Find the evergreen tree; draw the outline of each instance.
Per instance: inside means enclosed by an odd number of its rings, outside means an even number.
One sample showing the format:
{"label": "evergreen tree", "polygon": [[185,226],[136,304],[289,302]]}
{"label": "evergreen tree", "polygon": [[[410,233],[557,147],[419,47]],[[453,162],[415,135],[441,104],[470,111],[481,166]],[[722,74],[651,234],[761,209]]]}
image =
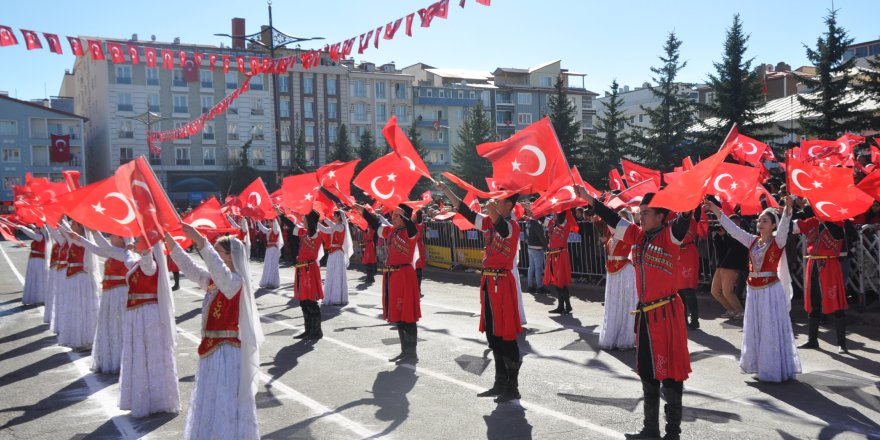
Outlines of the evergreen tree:
{"label": "evergreen tree", "polygon": [[333,145],[333,150],[327,159],[328,163],[335,161],[347,162],[353,160],[355,157],[346,125],[342,124],[339,128],[336,141]]}
{"label": "evergreen tree", "polygon": [[[880,57],[867,58],[868,69],[860,72],[861,78],[861,82],[855,86],[858,91],[866,94],[870,98],[880,103]],[[877,131],[880,130],[880,112],[867,112],[866,117],[866,128]]]}
{"label": "evergreen tree", "polygon": [[373,138],[372,133],[368,130],[359,138],[359,144],[357,153],[360,160],[356,168],[356,173],[358,173],[369,164],[379,158],[379,152]]}
{"label": "evergreen tree", "polygon": [[[853,42],[845,30],[837,25],[836,16],[838,10],[831,10],[825,20],[827,31],[817,39],[816,48],[812,49],[805,45],[807,57],[816,68],[816,79],[799,75],[798,80],[816,93],[813,97],[798,95],[798,101],[805,108],[798,120],[801,134],[816,136],[821,139],[834,139],[844,132],[856,132],[865,126],[865,115],[856,109],[861,103],[857,100],[845,100],[852,78],[850,72],[854,65],[854,58],[844,61],[846,47]],[[803,113],[819,115],[814,118],[804,118]]]}
{"label": "evergreen tree", "polygon": [[576,119],[577,108],[568,98],[561,74],[554,85],[555,93],[549,97],[548,102],[550,113],[549,117],[561,146],[570,166],[576,166],[580,169],[587,167],[586,148],[581,139],[581,128]]}
{"label": "evergreen tree", "polygon": [[[416,152],[421,157],[424,162],[427,162],[429,151],[422,141],[421,135],[419,132],[415,123],[413,123],[407,131],[407,136]],[[420,197],[422,193],[432,189],[433,185],[428,179],[421,177],[410,193],[410,199],[416,199]]]}
{"label": "evergreen tree", "polygon": [[734,14],[732,26],[728,29],[721,62],[713,64],[717,73],[708,75],[708,82],[714,93],[714,102],[701,105],[702,110],[708,111],[710,115],[718,118],[723,122],[715,126],[704,126],[708,130],[701,138],[705,146],[703,154],[715,151],[723,141],[733,123],[737,124],[739,132],[752,136],[771,127],[772,123],[756,123],[756,119],[767,114],[758,112],[759,107],[764,104],[762,85],[759,68],[752,68],[753,58],[745,59],[749,37],[744,33],[739,14]]}
{"label": "evergreen tree", "polygon": [[686,92],[682,92],[676,80],[679,73],[688,63],[680,60],[680,47],[682,43],[676,36],[674,32],[670,32],[663,48],[664,54],[659,57],[663,66],[650,68],[656,77],[652,78],[657,85],[648,87],[660,102],[658,106],[653,108],[639,106],[648,117],[652,126],[646,127],[633,126],[632,141],[641,147],[633,150],[633,154],[647,166],[665,171],[671,170],[681,159],[691,151],[681,151],[692,143],[687,139],[687,131],[694,121],[693,106]]}
{"label": "evergreen tree", "polygon": [[492,176],[491,163],[486,159],[478,155],[476,149],[477,145],[495,140],[495,135],[490,115],[484,109],[480,100],[476,105],[470,109],[461,126],[458,133],[460,142],[452,147],[452,160],[451,171],[459,177],[481,189],[488,189],[484,178]]}
{"label": "evergreen tree", "polygon": [[306,145],[304,132],[301,128],[298,132],[296,140],[292,147],[292,152],[291,168],[292,174],[298,174],[307,173],[306,169],[308,165],[306,157]]}
{"label": "evergreen tree", "polygon": [[598,133],[587,137],[587,155],[589,166],[585,169],[578,168],[581,174],[589,183],[597,184],[601,182],[607,182],[607,175],[611,168],[616,167],[627,152],[628,148],[629,136],[623,132],[627,119],[622,109],[624,102],[619,93],[619,86],[615,78],[611,85],[611,93],[605,105],[605,110],[603,116],[597,116],[596,128]]}

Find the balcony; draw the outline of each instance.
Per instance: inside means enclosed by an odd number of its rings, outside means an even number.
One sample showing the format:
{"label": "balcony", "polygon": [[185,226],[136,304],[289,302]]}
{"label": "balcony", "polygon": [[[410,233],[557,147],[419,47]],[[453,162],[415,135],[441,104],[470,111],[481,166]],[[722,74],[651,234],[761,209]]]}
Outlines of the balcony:
{"label": "balcony", "polygon": [[129,112],[133,111],[133,105],[131,104],[118,104],[117,109],[119,111],[124,111]]}
{"label": "balcony", "polygon": [[201,88],[203,88],[208,89],[213,88],[213,82],[211,81],[202,81],[200,82]]}
{"label": "balcony", "polygon": [[173,108],[173,112],[175,113],[179,113],[188,114],[188,106],[174,106]]}
{"label": "balcony", "polygon": [[182,79],[174,79],[172,83],[172,86],[175,87],[184,87],[184,88],[188,87],[188,85],[186,81]]}
{"label": "balcony", "polygon": [[416,97],[416,105],[429,105],[452,106],[469,107],[474,106],[478,101],[477,97],[473,99],[465,98],[450,98],[428,97]]}
{"label": "balcony", "polygon": [[185,159],[177,158],[176,161],[176,165],[190,165],[190,159]]}
{"label": "balcony", "polygon": [[125,84],[130,85],[132,82],[132,78],[130,77],[117,77],[116,79],[116,83],[119,84]]}
{"label": "balcony", "polygon": [[120,140],[121,139],[133,139],[133,132],[131,131],[120,131],[118,132]]}

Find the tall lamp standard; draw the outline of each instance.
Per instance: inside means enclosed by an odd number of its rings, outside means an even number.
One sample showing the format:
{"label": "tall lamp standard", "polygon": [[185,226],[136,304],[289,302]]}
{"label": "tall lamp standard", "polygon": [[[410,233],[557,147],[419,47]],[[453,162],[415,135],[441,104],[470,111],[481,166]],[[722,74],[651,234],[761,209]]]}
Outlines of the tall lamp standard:
{"label": "tall lamp standard", "polygon": [[[294,37],[283,32],[274,27],[272,15],[272,0],[267,1],[269,19],[269,23],[268,27],[264,27],[258,32],[245,35],[213,34],[216,36],[221,36],[243,40],[262,47],[269,51],[270,58],[274,59],[276,49],[281,49],[291,44],[315,40],[323,40],[323,37]],[[278,81],[273,71],[272,89],[274,114],[273,115],[274,123],[273,132],[276,145],[276,180],[280,182],[281,176],[281,149],[279,143],[280,120],[279,113]],[[262,36],[265,31],[270,31],[270,36],[268,43],[256,37]]]}
{"label": "tall lamp standard", "polygon": [[[153,131],[152,128],[153,125],[165,120],[169,120],[170,118],[161,117],[160,115],[156,113],[151,111],[146,112],[132,117],[128,117],[127,119],[138,121],[144,124],[148,133],[147,136],[149,136],[149,132]],[[151,165],[155,165],[152,162],[151,160]]]}

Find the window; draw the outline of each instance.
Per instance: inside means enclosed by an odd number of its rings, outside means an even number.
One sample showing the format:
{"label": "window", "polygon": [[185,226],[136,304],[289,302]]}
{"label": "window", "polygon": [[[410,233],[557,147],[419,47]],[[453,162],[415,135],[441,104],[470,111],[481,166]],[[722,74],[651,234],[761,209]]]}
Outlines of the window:
{"label": "window", "polygon": [[438,97],[441,98],[445,98],[446,96],[445,90],[444,89],[440,89],[439,91],[438,89]]}
{"label": "window", "polygon": [[366,97],[366,89],[364,80],[353,80],[352,83],[352,93],[354,97]]}
{"label": "window", "polygon": [[644,120],[644,118],[645,114],[639,114],[638,116],[638,120],[641,124]]}
{"label": "window", "polygon": [[146,68],[146,85],[151,86],[159,86],[160,84],[159,72],[158,68]]}
{"label": "window", "polygon": [[157,94],[149,94],[148,97],[148,111],[156,113],[160,113],[160,96]]}
{"label": "window", "polygon": [[328,102],[327,113],[327,118],[330,119],[337,119],[338,117],[338,104],[335,102]]}
{"label": "window", "polygon": [[132,98],[130,93],[118,93],[118,102],[117,107],[118,111],[125,111],[129,112],[133,111]]}
{"label": "window", "polygon": [[500,91],[497,95],[497,102],[500,104],[512,104],[512,99],[511,94],[510,92],[506,92],[502,93]]}
{"label": "window", "polygon": [[50,164],[49,148],[48,145],[41,145],[37,146],[31,146],[31,166],[49,166]]}
{"label": "window", "polygon": [[255,140],[263,140],[265,139],[264,130],[264,125],[262,124],[255,124],[252,129],[252,138]]}
{"label": "window", "polygon": [[442,164],[445,160],[445,156],[444,153],[439,153],[439,159]]}
{"label": "window", "polygon": [[176,165],[190,165],[190,147],[176,147],[175,150]]}
{"label": "window", "polygon": [[336,126],[328,126],[328,142],[331,143],[335,143],[337,140],[337,132],[338,130]]}
{"label": "window", "polygon": [[239,133],[238,124],[236,123],[231,123],[227,122],[227,141],[232,140],[239,140]]}
{"label": "window", "polygon": [[426,89],[425,92],[425,96],[431,98],[429,97],[433,97],[433,89]]}
{"label": "window", "polygon": [[225,76],[226,88],[229,89],[237,89],[238,87],[238,74],[235,72],[228,72]]}
{"label": "window", "polygon": [[386,104],[382,103],[378,103],[380,104],[376,104],[376,122],[384,123],[388,119],[387,110]]}
{"label": "window", "polygon": [[264,148],[250,148],[249,151],[251,154],[250,164],[256,166],[265,166]]}
{"label": "window", "polygon": [[200,86],[203,88],[213,88],[213,72],[210,70],[204,69],[206,70],[200,70]]}
{"label": "window", "polygon": [[21,176],[4,176],[3,179],[3,190],[12,190],[14,186],[21,185]]}
{"label": "window", "polygon": [[161,165],[161,153],[159,154],[154,154],[151,150],[149,153],[149,163],[152,165]]}
{"label": "window", "polygon": [[377,81],[375,84],[375,97],[378,99],[385,99],[386,97],[386,83],[383,81]]}
{"label": "window", "polygon": [[203,147],[202,150],[203,161],[203,165],[216,165],[216,147]]}
{"label": "window", "polygon": [[363,126],[357,126],[352,134],[353,136],[353,141],[356,142],[367,132],[367,128]]}
{"label": "window", "polygon": [[202,113],[207,113],[214,105],[214,100],[213,96],[208,95],[208,96],[203,95],[202,97],[201,95],[201,109]]}
{"label": "window", "polygon": [[17,125],[17,121],[11,120],[4,120],[0,122],[0,135],[13,136],[18,134]]}
{"label": "window", "polygon": [[281,151],[281,166],[286,167],[292,166],[291,165],[291,151],[286,149]]}
{"label": "window", "polygon": [[519,113],[518,116],[518,124],[523,125],[531,124],[533,115],[530,113]]}
{"label": "window", "polygon": [[553,80],[551,76],[542,76],[540,79],[540,86],[543,87],[553,87]]}
{"label": "window", "polygon": [[20,152],[20,148],[2,148],[2,162],[7,163],[20,163],[21,159]]}
{"label": "window", "polygon": [[398,99],[406,99],[407,96],[406,91],[406,83],[399,82],[395,82],[397,83],[394,83],[395,91],[395,98]]}
{"label": "window", "polygon": [[459,90],[457,93],[457,98],[459,99],[463,99],[464,97],[464,91]]}
{"label": "window", "polygon": [[133,125],[131,120],[120,120],[120,125],[118,133],[118,137],[122,139],[133,139]]}
{"label": "window", "polygon": [[280,142],[290,142],[290,123],[288,122],[281,122],[280,137]]}
{"label": "window", "polygon": [[593,116],[591,115],[585,115],[583,119],[583,127],[587,129],[592,129],[593,127]]}
{"label": "window", "polygon": [[208,141],[215,141],[215,125],[214,121],[204,122],[204,126],[202,132],[202,139]]}
{"label": "window", "polygon": [[314,106],[315,103],[311,101],[307,101],[305,102],[304,103],[304,118],[309,119],[314,119],[315,115],[314,109],[315,105]]}
{"label": "window", "polygon": [[314,94],[314,78],[311,76],[305,76],[303,79],[303,93],[307,95],[311,95]]}
{"label": "window", "polygon": [[337,80],[334,78],[328,78],[327,81],[327,89],[326,94],[329,96],[336,96],[337,94]]}
{"label": "window", "polygon": [[518,93],[517,94],[517,103],[520,105],[531,105],[532,103],[532,97],[531,93],[526,93],[520,92]]}
{"label": "window", "polygon": [[406,121],[407,115],[407,109],[406,105],[396,105],[395,108],[395,114],[397,117],[398,121]]}
{"label": "window", "polygon": [[132,160],[133,160],[133,148],[129,147],[124,147],[120,148],[120,165],[126,164]]}
{"label": "window", "polygon": [[262,98],[254,98],[252,103],[251,114],[260,116],[264,115],[264,111],[263,102]]}
{"label": "window", "polygon": [[290,116],[290,100],[286,99],[281,99],[279,105],[279,113],[280,117],[285,118],[289,118]]}
{"label": "window", "polygon": [[472,99],[476,99],[476,96],[475,91],[470,91],[469,94],[469,99],[474,100]]}
{"label": "window", "polygon": [[366,112],[366,105],[363,103],[356,103],[354,106],[353,120],[358,121],[365,122],[367,117]]}
{"label": "window", "polygon": [[238,109],[235,107],[230,107],[232,106],[228,107],[226,112],[228,116],[229,115],[238,115]]}
{"label": "window", "polygon": [[251,78],[250,85],[250,89],[253,90],[263,90],[263,76],[261,75],[255,75]]}
{"label": "window", "polygon": [[240,163],[242,154],[242,147],[229,147],[227,150],[227,159],[228,163],[232,164],[236,164]]}
{"label": "window", "polygon": [[187,87],[187,83],[184,77],[183,70],[181,69],[173,69],[172,76],[172,86],[177,87]]}
{"label": "window", "polygon": [[189,113],[188,106],[188,100],[186,95],[173,95],[173,113]]}
{"label": "window", "polygon": [[290,92],[289,91],[289,77],[286,75],[282,75],[278,77],[278,82],[279,92],[286,93]]}
{"label": "window", "polygon": [[497,123],[501,124],[505,124],[509,125],[513,122],[512,117],[512,112],[510,111],[499,111],[497,112],[496,113],[496,119]]}
{"label": "window", "polygon": [[116,84],[132,84],[132,75],[131,66],[124,65],[126,66],[116,66]]}
{"label": "window", "polygon": [[304,134],[305,132],[305,141],[308,142],[314,142],[315,136],[315,127],[312,125],[307,125],[306,124]]}
{"label": "window", "polygon": [[584,108],[593,108],[593,99],[590,97],[582,97],[582,104]]}

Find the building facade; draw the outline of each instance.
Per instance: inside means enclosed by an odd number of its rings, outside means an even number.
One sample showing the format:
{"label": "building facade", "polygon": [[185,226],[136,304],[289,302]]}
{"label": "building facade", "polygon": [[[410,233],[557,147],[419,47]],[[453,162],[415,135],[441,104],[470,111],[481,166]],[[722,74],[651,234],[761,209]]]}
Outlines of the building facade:
{"label": "building facade", "polygon": [[[88,178],[87,159],[91,160],[91,156],[83,154],[87,145],[82,137],[86,126],[86,118],[61,109],[71,110],[70,98],[55,98],[37,103],[14,99],[0,93],[0,163],[0,179],[2,183],[0,190],[0,212],[10,212],[13,199],[12,187],[25,183],[25,174],[29,172],[35,177],[46,177],[53,181],[63,181],[62,171],[73,170],[80,171],[83,182]],[[70,135],[71,161],[60,163],[50,161],[51,136],[53,135]]]}
{"label": "building facade", "polygon": [[414,121],[414,113],[412,89],[413,76],[397,69],[392,62],[379,66],[369,62],[363,62],[356,65],[349,61],[341,63],[349,69],[349,89],[347,94],[349,98],[349,118],[352,124],[348,127],[352,145],[356,148],[364,132],[370,131],[379,147],[385,145],[382,130],[390,116],[396,116],[398,124],[405,133]]}

